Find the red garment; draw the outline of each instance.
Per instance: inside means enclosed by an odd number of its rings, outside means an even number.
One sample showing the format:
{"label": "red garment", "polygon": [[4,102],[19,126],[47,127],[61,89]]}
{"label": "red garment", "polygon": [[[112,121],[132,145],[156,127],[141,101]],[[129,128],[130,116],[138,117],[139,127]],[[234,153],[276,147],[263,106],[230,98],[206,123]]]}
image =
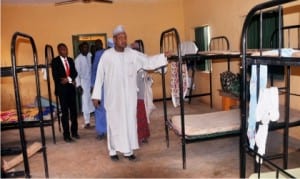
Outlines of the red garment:
{"label": "red garment", "polygon": [[145,107],[144,100],[140,99],[138,99],[137,106],[137,121],[138,135],[138,139],[140,143],[144,140],[149,138],[150,137],[150,133],[149,126],[147,120]]}

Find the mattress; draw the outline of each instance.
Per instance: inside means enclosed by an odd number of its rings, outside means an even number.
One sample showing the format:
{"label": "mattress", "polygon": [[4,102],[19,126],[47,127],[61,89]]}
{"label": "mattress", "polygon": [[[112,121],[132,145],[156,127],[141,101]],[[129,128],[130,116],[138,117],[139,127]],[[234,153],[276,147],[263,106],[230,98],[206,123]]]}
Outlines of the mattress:
{"label": "mattress", "polygon": [[[240,128],[240,110],[238,109],[233,109],[235,110],[225,111],[221,111],[209,113],[185,115],[185,136],[190,137],[204,135],[220,133],[237,130],[241,129]],[[171,120],[171,124],[173,129],[180,135],[181,135],[181,116],[179,115],[177,116],[173,116]]]}
{"label": "mattress", "polygon": [[[194,138],[196,137],[201,138],[201,136],[214,135],[222,135],[228,133],[239,133],[240,127],[240,109],[235,109],[227,111],[222,111],[200,114],[190,114],[184,116],[185,122],[185,134],[186,138]],[[300,110],[290,109],[290,119],[289,117],[290,126],[296,126],[300,125]],[[172,117],[169,123],[178,135],[181,135],[181,115],[177,115]],[[280,128],[284,127],[284,112],[285,110],[283,106],[280,106],[280,118],[278,121],[270,123],[270,129]]]}
{"label": "mattress", "polygon": [[[4,124],[9,123],[17,123],[18,121],[17,110],[15,109],[10,109],[12,110],[2,111],[1,112],[0,123]],[[23,107],[22,112],[24,122],[25,121],[36,121],[40,119],[39,115],[39,111],[37,107],[29,108],[31,107]],[[49,105],[48,107],[43,107],[43,119],[46,120],[50,120],[51,118],[50,109]],[[52,110],[54,111],[54,107],[52,105]],[[56,114],[54,112],[52,113]]]}
{"label": "mattress", "polygon": [[[286,57],[300,57],[300,50],[296,50],[289,48],[285,48],[281,49],[281,56]],[[263,51],[261,55],[259,51],[258,51],[251,54],[253,56],[274,56],[274,57],[278,56],[279,52],[278,50],[266,50],[268,51]]]}
{"label": "mattress", "polygon": [[225,51],[217,50],[212,50],[210,51],[200,51],[196,54],[205,55],[240,55],[240,52],[238,51],[233,51],[223,50]]}

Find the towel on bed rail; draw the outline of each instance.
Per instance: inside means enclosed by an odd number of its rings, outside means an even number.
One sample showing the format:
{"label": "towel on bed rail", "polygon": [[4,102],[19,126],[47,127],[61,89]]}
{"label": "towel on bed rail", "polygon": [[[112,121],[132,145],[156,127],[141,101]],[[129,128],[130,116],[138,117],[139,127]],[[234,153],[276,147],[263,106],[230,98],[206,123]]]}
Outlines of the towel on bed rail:
{"label": "towel on bed rail", "polygon": [[[172,62],[170,63],[171,69],[171,93],[173,105],[175,107],[180,106],[180,92],[179,85],[178,62]],[[182,57],[183,56],[187,54],[196,54],[198,50],[198,49],[194,42],[190,41],[184,41],[186,42],[182,42],[180,48]],[[186,63],[183,63],[182,66],[182,72],[183,92],[183,97],[184,99],[187,94],[189,86],[190,87],[189,83],[188,70]]]}
{"label": "towel on bed rail", "polygon": [[[276,87],[273,87],[269,88],[265,88],[260,90],[258,102],[256,110],[256,121],[261,123],[257,132],[255,138],[256,145],[258,148],[258,153],[263,156],[265,154],[265,150],[268,133],[269,123],[271,121],[275,121],[279,120],[279,115],[280,117],[279,110],[279,101],[278,88]],[[257,162],[262,163],[262,159],[261,161],[258,156],[256,159]]]}
{"label": "towel on bed rail", "polygon": [[[170,63],[171,69],[171,83],[170,87],[171,89],[171,94],[172,98],[173,106],[176,107],[180,106],[180,94],[179,81],[178,64],[180,62],[172,62]],[[184,99],[188,91],[188,85],[189,87],[188,81],[189,83],[188,74],[187,66],[186,64],[182,64],[182,73],[183,93],[183,97]]]}

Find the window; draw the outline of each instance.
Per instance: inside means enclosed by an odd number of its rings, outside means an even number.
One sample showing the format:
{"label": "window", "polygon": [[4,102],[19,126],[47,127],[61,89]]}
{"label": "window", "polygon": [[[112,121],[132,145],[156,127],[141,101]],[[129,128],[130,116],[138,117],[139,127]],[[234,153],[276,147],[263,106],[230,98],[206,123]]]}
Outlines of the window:
{"label": "window", "polygon": [[[195,29],[195,43],[200,51],[207,51],[208,49],[210,37],[210,27],[207,25],[199,27],[197,27]],[[197,69],[203,71],[209,71],[209,70],[211,66],[211,62],[210,60],[207,60],[203,61],[199,61],[195,63],[197,63],[196,66]]]}
{"label": "window", "polygon": [[[260,47],[263,49],[273,48],[277,48],[279,47],[278,40],[278,32],[276,36],[272,36],[274,32],[278,31],[279,23],[279,14],[283,15],[281,14],[283,13],[279,13],[278,9],[269,11],[265,12],[261,13],[263,14],[258,14],[254,16],[250,25],[248,31],[247,45],[249,49],[259,49]],[[268,66],[268,71],[269,75],[267,76],[270,76],[275,79],[282,80],[284,75],[284,67],[280,66],[270,66],[272,65]],[[260,44],[260,38],[262,38],[262,44]],[[282,16],[281,19],[282,21]],[[261,34],[260,32],[261,29]]]}

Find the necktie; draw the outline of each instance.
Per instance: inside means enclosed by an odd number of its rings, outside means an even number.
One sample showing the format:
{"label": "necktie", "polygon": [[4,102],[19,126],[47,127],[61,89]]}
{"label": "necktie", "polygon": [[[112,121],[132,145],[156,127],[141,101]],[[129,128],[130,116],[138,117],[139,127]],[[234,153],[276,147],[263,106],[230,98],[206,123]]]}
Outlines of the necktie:
{"label": "necktie", "polygon": [[70,70],[68,62],[66,58],[65,57],[64,63],[65,61],[66,72],[67,78],[70,74]]}

